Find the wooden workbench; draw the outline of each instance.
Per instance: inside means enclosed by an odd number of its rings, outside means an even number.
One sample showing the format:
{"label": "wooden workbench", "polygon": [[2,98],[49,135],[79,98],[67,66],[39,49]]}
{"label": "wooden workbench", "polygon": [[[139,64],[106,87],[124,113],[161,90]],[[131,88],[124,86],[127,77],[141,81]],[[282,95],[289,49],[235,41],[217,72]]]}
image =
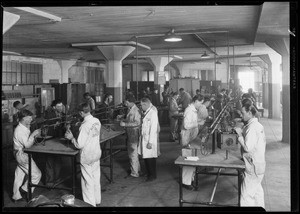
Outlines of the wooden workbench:
{"label": "wooden workbench", "polygon": [[43,185],[38,185],[32,184],[31,179],[32,176],[31,171],[31,164],[32,154],[43,154],[52,155],[67,156],[71,158],[72,159],[71,164],[72,162],[72,187],[70,188],[65,188],[53,186],[52,189],[62,189],[71,190],[73,195],[75,195],[75,191],[76,169],[76,156],[79,152],[72,143],[68,140],[64,138],[53,138],[51,139],[45,140],[45,141],[41,143],[35,144],[30,148],[26,148],[25,147],[24,152],[28,154],[29,158],[28,182],[28,200],[31,200],[32,196],[31,189],[31,187],[50,188],[49,186]]}

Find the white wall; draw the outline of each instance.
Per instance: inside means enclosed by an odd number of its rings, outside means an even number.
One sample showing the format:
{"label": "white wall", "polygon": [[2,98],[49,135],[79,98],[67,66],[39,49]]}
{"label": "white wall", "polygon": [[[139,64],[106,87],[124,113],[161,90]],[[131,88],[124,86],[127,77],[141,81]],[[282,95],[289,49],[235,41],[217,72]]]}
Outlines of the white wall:
{"label": "white wall", "polygon": [[[13,61],[24,62],[39,63],[43,65],[43,83],[49,83],[50,78],[51,79],[58,79],[60,84],[61,83],[67,83],[68,78],[69,78],[71,78],[72,83],[73,82],[77,82],[84,83],[86,82],[86,71],[85,67],[89,66],[90,67],[100,67],[105,69],[106,71],[106,65],[104,64],[100,64],[87,62],[77,63],[74,65],[68,70],[68,77],[67,79],[65,76],[64,78],[66,82],[62,82],[62,70],[57,60],[42,58],[31,57],[19,56],[3,56],[3,61]],[[106,80],[106,76],[104,76],[105,81]]]}

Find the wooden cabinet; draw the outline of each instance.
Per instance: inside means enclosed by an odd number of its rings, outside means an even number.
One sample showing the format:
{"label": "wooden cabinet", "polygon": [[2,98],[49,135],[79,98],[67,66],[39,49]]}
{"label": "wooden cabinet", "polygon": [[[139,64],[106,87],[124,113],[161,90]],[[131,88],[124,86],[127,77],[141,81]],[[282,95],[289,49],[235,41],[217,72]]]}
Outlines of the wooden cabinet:
{"label": "wooden cabinet", "polygon": [[184,88],[186,92],[191,93],[189,94],[193,97],[196,93],[196,90],[201,88],[200,87],[199,79],[187,78],[183,78],[181,79],[172,79],[169,81],[169,85],[170,89],[172,89],[173,92],[177,91],[178,92],[180,88]]}

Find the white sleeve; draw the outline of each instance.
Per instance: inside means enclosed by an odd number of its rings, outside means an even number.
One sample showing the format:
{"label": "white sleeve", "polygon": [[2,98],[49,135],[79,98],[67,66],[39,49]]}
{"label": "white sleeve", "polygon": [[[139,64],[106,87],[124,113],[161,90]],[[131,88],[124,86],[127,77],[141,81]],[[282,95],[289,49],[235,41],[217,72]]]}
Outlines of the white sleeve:
{"label": "white sleeve", "polygon": [[81,126],[79,130],[79,134],[77,140],[75,141],[73,141],[75,147],[79,149],[82,149],[83,148],[88,137],[88,130],[86,126]]}
{"label": "white sleeve", "polygon": [[34,137],[31,135],[27,136],[25,133],[17,132],[16,132],[14,136],[14,139],[25,148],[30,148],[34,143]]}
{"label": "white sleeve", "polygon": [[245,139],[244,137],[241,143],[240,138],[242,137],[239,137],[239,141],[240,141],[242,146],[246,152],[252,152],[255,147],[255,145],[257,141],[257,134],[255,128],[249,128],[246,132]]}

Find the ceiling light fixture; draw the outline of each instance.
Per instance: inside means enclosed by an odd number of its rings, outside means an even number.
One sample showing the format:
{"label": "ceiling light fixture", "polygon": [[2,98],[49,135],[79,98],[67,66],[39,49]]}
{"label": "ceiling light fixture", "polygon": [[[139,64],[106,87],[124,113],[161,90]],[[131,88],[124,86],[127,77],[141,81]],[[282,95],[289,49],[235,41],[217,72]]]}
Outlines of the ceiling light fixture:
{"label": "ceiling light fixture", "polygon": [[178,37],[174,32],[174,29],[172,29],[171,32],[168,33],[164,39],[164,41],[169,42],[177,42],[182,41],[182,39],[179,35]]}
{"label": "ceiling light fixture", "polygon": [[218,60],[214,63],[217,64],[223,64]]}
{"label": "ceiling light fixture", "polygon": [[201,58],[209,58],[210,57],[206,52],[205,50],[204,54],[201,55]]}

